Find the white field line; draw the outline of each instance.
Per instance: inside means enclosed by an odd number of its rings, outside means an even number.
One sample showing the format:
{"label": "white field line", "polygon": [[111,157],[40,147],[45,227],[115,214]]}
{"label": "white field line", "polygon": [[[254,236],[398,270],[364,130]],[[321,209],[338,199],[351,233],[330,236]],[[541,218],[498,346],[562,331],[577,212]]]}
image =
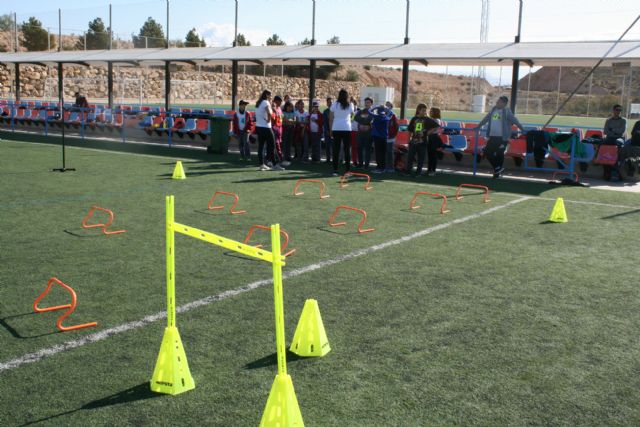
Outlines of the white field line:
{"label": "white field line", "polygon": [[[169,157],[165,155],[157,155],[140,153],[128,152],[123,152],[112,150],[103,149],[87,147],[70,146],[66,146],[67,149],[85,150],[105,153],[110,154],[131,155],[135,156],[153,158],[157,159],[162,158],[169,159]],[[46,143],[40,143],[25,141],[14,141],[12,140],[8,142],[23,144],[30,144],[35,146],[39,146],[60,147],[60,144]],[[175,157],[170,157],[170,159],[174,159],[184,161],[189,161],[198,160],[193,158]],[[159,145],[153,145],[149,144],[154,147]],[[169,148],[168,145],[164,147]]]}
{"label": "white field line", "polygon": [[[94,333],[78,339],[68,341],[61,344],[23,355],[19,357],[0,364],[0,372],[15,369],[25,364],[37,362],[62,352],[89,344],[101,341],[118,334],[143,327],[156,321],[166,318],[166,312],[163,311],[143,317],[142,319],[126,323]],[[446,228],[473,220],[530,199],[530,197],[522,197],[502,205],[496,206],[478,213],[470,215],[431,227],[419,231],[402,237],[365,248],[331,259],[296,269],[283,274],[284,279],[291,278],[365,255],[373,253],[389,247],[401,244]],[[263,279],[219,294],[206,297],[177,307],[176,312],[181,313],[187,312],[206,305],[242,294],[272,283],[272,279]]]}
{"label": "white field line", "polygon": [[[563,199],[564,203],[569,203],[600,206],[606,207],[628,209],[640,209],[640,206],[633,206],[613,204],[603,203],[599,202],[581,201],[567,199]],[[397,181],[399,182],[389,181],[384,181],[387,183],[395,183],[405,185],[412,185],[424,187],[435,187],[440,188],[453,189],[453,187],[449,185],[435,184],[417,182]],[[556,201],[556,198],[550,198],[539,196],[527,196],[532,200]],[[504,195],[517,196],[521,196],[521,194],[509,192],[500,192],[498,193]]]}

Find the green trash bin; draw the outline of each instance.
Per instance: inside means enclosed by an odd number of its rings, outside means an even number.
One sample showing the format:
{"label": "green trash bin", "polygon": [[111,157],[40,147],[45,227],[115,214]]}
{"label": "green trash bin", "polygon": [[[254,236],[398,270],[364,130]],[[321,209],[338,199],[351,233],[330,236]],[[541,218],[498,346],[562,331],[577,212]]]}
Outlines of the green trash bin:
{"label": "green trash bin", "polygon": [[229,136],[231,119],[224,116],[215,116],[210,118],[210,144],[206,151],[211,153],[222,154],[228,154]]}

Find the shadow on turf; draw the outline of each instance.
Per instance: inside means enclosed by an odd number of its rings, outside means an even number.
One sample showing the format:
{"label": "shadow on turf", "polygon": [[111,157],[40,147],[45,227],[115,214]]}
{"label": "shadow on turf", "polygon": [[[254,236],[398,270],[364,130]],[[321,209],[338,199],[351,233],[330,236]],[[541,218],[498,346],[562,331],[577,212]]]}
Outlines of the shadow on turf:
{"label": "shadow on turf", "polygon": [[604,220],[607,219],[611,219],[619,217],[633,214],[640,213],[640,209],[636,209],[634,210],[625,212],[617,214],[607,216],[600,218]]}
{"label": "shadow on turf", "polygon": [[[269,355],[257,360],[253,362],[248,363],[242,367],[246,370],[259,369],[278,365],[277,364],[277,353],[273,353]],[[296,355],[288,350],[286,352],[286,358],[287,362],[294,362],[299,360],[308,359],[308,358]]]}
{"label": "shadow on turf", "polygon": [[357,231],[350,232],[346,232],[334,231],[335,229],[325,226],[320,226],[315,228],[319,229],[318,230],[334,234],[343,235],[357,235],[362,234]]}
{"label": "shadow on turf", "polygon": [[67,411],[47,417],[36,420],[20,425],[20,427],[32,425],[48,421],[83,410],[97,409],[114,405],[149,399],[162,396],[161,394],[153,393],[150,389],[149,381],[147,381],[138,385],[112,395],[86,403],[79,408]]}
{"label": "shadow on turf", "polygon": [[98,237],[102,235],[103,234],[79,234],[67,229],[62,230],[66,233],[75,237],[86,238],[94,237]]}
{"label": "shadow on turf", "polygon": [[10,316],[5,317],[0,319],[0,325],[6,329],[13,337],[20,339],[28,339],[37,338],[58,333],[60,331],[54,331],[42,334],[30,336],[26,336],[22,335],[14,328],[7,322],[7,320],[25,316],[36,314],[34,311],[26,313]]}

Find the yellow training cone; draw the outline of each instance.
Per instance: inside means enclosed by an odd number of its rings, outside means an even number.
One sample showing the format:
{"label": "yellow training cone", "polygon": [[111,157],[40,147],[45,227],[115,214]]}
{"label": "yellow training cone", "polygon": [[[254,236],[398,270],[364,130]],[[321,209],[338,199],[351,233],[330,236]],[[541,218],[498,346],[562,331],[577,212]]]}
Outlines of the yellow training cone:
{"label": "yellow training cone", "polygon": [[303,427],[304,424],[298,404],[291,378],[288,374],[278,374],[275,378],[259,427]]}
{"label": "yellow training cone", "polygon": [[181,161],[177,161],[173,172],[172,179],[186,179],[186,177]]}
{"label": "yellow training cone", "polygon": [[158,357],[151,382],[151,390],[155,392],[173,395],[188,391],[195,388],[195,384],[190,372],[185,352],[180,337],[177,327],[166,327]]}
{"label": "yellow training cone", "polygon": [[559,197],[556,201],[549,219],[550,222],[563,223],[569,222],[568,220],[564,205],[563,198]]}
{"label": "yellow training cone", "polygon": [[307,299],[305,304],[295,332],[291,346],[290,351],[300,356],[315,356],[320,357],[325,355],[331,350],[320,313],[317,301],[313,299]]}

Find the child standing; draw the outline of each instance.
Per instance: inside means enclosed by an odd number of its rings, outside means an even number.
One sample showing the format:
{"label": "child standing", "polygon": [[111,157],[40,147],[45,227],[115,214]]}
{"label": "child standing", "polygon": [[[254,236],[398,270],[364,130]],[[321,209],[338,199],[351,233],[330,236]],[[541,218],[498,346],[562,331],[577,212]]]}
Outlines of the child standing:
{"label": "child standing", "polygon": [[309,114],[309,138],[311,149],[311,158],[312,162],[319,162],[321,159],[321,140],[323,128],[323,116],[319,109],[319,101],[313,101],[311,110]]}
{"label": "child standing", "polygon": [[280,163],[284,166],[288,166],[290,162],[283,161],[282,146],[282,124],[283,115],[281,107],[282,103],[282,99],[280,96],[276,95],[273,100],[272,111],[273,109],[272,118],[272,128],[274,135],[275,144],[274,155],[276,158],[273,163]]}
{"label": "child standing", "polygon": [[239,145],[241,160],[250,161],[250,149],[249,138],[252,128],[252,123],[250,114],[246,110],[246,106],[248,102],[244,100],[240,100],[238,106],[238,111],[234,114],[232,122],[232,129],[234,134],[239,141]]}
{"label": "child standing", "polygon": [[293,104],[290,102],[285,102],[283,112],[283,120],[282,143],[282,148],[284,159],[285,161],[290,162],[292,158],[291,157],[291,148],[293,144],[296,124],[296,118]]}
{"label": "child standing", "polygon": [[415,175],[420,176],[427,151],[428,138],[437,132],[439,125],[436,121],[427,116],[427,105],[420,103],[416,109],[416,115],[411,120],[408,127],[410,134],[409,148],[407,162],[404,172],[408,174],[412,172],[413,162],[413,158],[417,153],[417,166]]}
{"label": "child standing", "polygon": [[307,162],[309,157],[308,148],[307,128],[309,115],[304,108],[304,101],[298,100],[296,103],[296,109],[295,113],[296,119],[296,128],[294,142],[296,159]]}

